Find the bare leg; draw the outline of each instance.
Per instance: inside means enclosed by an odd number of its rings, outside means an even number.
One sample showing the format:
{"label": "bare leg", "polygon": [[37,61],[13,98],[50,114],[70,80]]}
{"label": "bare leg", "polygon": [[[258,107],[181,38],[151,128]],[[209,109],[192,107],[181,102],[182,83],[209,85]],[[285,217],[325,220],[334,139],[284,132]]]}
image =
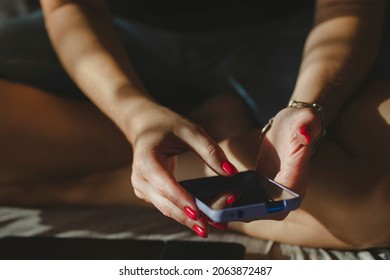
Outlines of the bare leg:
{"label": "bare leg", "polygon": [[[388,217],[390,192],[389,163],[389,130],[390,110],[389,102],[390,82],[375,83],[364,90],[344,111],[335,122],[327,141],[323,142],[313,159],[311,176],[308,190],[301,209],[293,212],[283,221],[258,221],[247,224],[243,223],[233,223],[231,228],[256,237],[307,246],[341,248],[363,248],[390,245],[390,221]],[[125,167],[120,170],[91,176],[83,182],[86,190],[80,197],[80,181],[73,183],[75,195],[70,196],[69,202],[81,202],[85,199],[93,203],[99,201],[103,204],[120,203],[128,203],[134,200],[130,187],[125,187],[131,169]],[[258,144],[255,130],[234,138],[220,143],[230,159],[242,170],[254,168],[256,151]],[[187,154],[179,158],[177,179],[211,175],[200,160],[195,155]],[[87,194],[96,192],[107,193],[107,189],[118,195],[102,200],[98,194],[91,196]],[[48,184],[47,189],[56,186]],[[64,197],[57,194],[60,201]],[[102,181],[100,175],[106,178]],[[67,191],[72,188],[64,188]]]}
{"label": "bare leg", "polygon": [[293,212],[282,222],[268,221],[259,221],[246,224],[239,223],[233,224],[232,228],[257,237],[306,246],[341,248],[361,248],[385,246],[390,246],[390,219],[388,214],[390,209],[390,109],[390,84],[387,80],[373,84],[365,89],[361,93],[344,111],[337,119],[328,139],[322,143],[313,160],[309,186],[301,209]]}
{"label": "bare leg", "polygon": [[0,153],[1,157],[0,164],[0,183],[14,182],[28,182],[79,176],[84,174],[117,167],[131,161],[131,150],[125,138],[111,122],[90,103],[68,100],[56,97],[31,87],[5,81],[0,81]]}
{"label": "bare leg", "polygon": [[[35,88],[7,81],[0,81],[0,200],[3,204],[24,205],[91,204],[96,205],[140,203],[139,199],[135,198],[130,183],[131,148],[124,136],[114,124],[90,103],[65,99],[54,96]],[[219,140],[235,136],[250,128],[251,122],[243,104],[237,96],[221,95],[214,98],[193,112],[189,117],[203,126],[212,136]],[[190,174],[194,169],[188,168]]]}
{"label": "bare leg", "polygon": [[[390,82],[385,81],[372,84],[361,92],[338,117],[329,131],[329,136],[321,145],[313,158],[309,186],[302,206],[299,210],[291,212],[289,216],[283,221],[275,221],[267,220],[248,223],[231,223],[231,228],[256,237],[305,246],[317,247],[351,249],[390,246],[390,219],[388,214],[390,210],[390,128]],[[255,156],[258,143],[256,130],[237,137],[220,143],[230,159],[242,170],[255,168]],[[187,154],[183,159],[180,168],[184,171],[201,163]],[[199,172],[210,175],[207,169],[193,168],[198,171],[197,176],[203,176]],[[187,163],[183,160],[187,157]]]}

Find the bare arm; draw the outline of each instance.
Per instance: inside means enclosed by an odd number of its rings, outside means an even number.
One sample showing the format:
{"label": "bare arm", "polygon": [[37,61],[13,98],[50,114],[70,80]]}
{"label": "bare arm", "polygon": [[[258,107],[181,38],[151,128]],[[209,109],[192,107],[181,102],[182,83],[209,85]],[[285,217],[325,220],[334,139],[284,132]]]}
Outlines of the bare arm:
{"label": "bare arm", "polygon": [[123,130],[129,128],[121,112],[121,108],[128,110],[134,110],[139,102],[148,96],[142,87],[118,38],[106,2],[102,0],[83,0],[79,1],[63,0],[40,0],[44,14],[46,26],[53,45],[63,65],[71,77],[86,95]]}
{"label": "bare arm", "polygon": [[386,1],[382,0],[317,0],[315,25],[306,41],[299,75],[292,99],[305,102],[316,102],[323,105],[326,123],[330,123],[348,98],[354,93],[369,71],[375,59],[381,36]]}
{"label": "bare arm", "polygon": [[[347,100],[354,94],[365,79],[375,59],[380,40],[384,16],[385,0],[317,0],[315,24],[306,41],[301,66],[296,85],[291,99],[302,102],[317,103],[323,106],[324,112],[325,125],[329,125],[333,120]],[[272,128],[268,131],[262,142],[258,156],[257,169],[261,172],[281,183],[299,192],[304,192],[307,185],[312,149],[314,143],[321,131],[322,127],[320,115],[309,108],[298,109],[292,108],[285,108],[278,113],[273,120]]]}
{"label": "bare arm", "polygon": [[41,0],[49,36],[58,55],[67,72],[81,89],[122,131],[132,145],[133,153],[133,161],[131,179],[135,194],[140,198],[152,203],[164,214],[191,228],[199,235],[205,237],[207,233],[205,222],[198,219],[199,213],[194,200],[178,183],[173,174],[175,163],[175,156],[189,150],[195,151],[205,162],[212,169],[218,174],[228,176],[238,171],[229,163],[222,149],[198,126],[172,111],[154,102],[143,88],[117,35],[106,4],[105,0]]}

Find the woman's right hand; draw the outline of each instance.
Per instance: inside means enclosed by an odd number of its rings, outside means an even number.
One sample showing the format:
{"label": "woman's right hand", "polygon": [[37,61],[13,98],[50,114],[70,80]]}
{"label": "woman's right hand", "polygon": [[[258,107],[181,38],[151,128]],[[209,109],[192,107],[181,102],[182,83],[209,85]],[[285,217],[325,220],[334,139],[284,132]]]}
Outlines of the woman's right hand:
{"label": "woman's right hand", "polygon": [[184,191],[174,178],[173,173],[176,155],[189,150],[196,152],[216,174],[228,176],[233,174],[237,171],[227,160],[223,151],[201,128],[173,112],[163,107],[158,105],[145,95],[145,91],[120,41],[114,26],[106,1],[91,1],[41,0],[42,7],[45,17],[45,21],[51,42],[65,69],[76,84],[97,107],[119,126],[132,145],[133,151],[133,162],[132,181],[136,195],[152,203],[164,214],[193,229],[200,235],[206,236],[206,226],[204,222],[198,221],[199,214],[193,199]]}
{"label": "woman's right hand", "polygon": [[237,169],[228,161],[224,152],[206,133],[202,128],[168,109],[157,104],[146,98],[138,103],[136,111],[132,110],[132,114],[128,116],[127,126],[123,129],[133,148],[132,183],[136,196],[151,203],[165,215],[192,229],[199,235],[203,237],[207,237],[207,223],[201,217],[193,198],[179,185],[173,174],[175,166],[176,156],[187,151],[193,151],[199,155],[208,166],[218,174],[224,176],[230,176],[237,173]]}

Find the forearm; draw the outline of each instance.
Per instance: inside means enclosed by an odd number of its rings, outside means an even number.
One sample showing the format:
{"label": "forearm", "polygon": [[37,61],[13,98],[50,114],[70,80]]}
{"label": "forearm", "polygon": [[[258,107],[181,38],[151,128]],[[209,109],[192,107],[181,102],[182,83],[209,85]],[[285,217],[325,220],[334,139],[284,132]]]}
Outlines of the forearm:
{"label": "forearm", "polygon": [[354,93],[369,71],[375,59],[381,36],[384,13],[385,0],[318,0],[317,4],[315,25],[308,37],[305,45],[303,57],[296,85],[292,98],[299,101],[321,104],[324,108],[325,121],[328,125],[333,119],[348,98]]}
{"label": "forearm", "polygon": [[70,76],[85,94],[106,114],[122,128],[126,125],[127,120],[122,119],[121,108],[126,108],[127,111],[137,107],[137,102],[142,102],[146,95],[118,38],[108,11],[104,1],[48,1],[42,0],[42,6],[45,16],[45,21],[51,41],[63,65]]}

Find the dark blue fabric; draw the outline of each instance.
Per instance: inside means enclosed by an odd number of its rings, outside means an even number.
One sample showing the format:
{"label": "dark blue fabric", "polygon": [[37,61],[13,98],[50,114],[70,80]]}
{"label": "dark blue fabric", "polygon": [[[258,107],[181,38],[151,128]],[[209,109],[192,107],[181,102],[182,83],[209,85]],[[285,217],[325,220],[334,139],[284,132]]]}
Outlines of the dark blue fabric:
{"label": "dark blue fabric", "polygon": [[[205,101],[210,95],[222,93],[237,93],[244,97],[260,124],[264,124],[277,112],[286,105],[295,85],[304,41],[312,25],[313,11],[310,7],[291,12],[288,16],[264,20],[258,24],[251,26],[192,32],[185,32],[144,24],[121,17],[115,17],[115,22],[124,45],[141,79],[150,93],[161,103],[183,113]],[[18,19],[0,23],[0,78],[11,80],[32,85],[52,93],[69,98],[86,99],[62,68],[50,44],[44,25],[42,14],[38,12]],[[375,78],[388,78],[390,74],[390,66],[389,43],[386,39],[382,44],[377,60],[370,75]]]}
{"label": "dark blue fabric", "polygon": [[35,13],[24,17],[4,22],[0,27],[0,78],[7,79],[27,84],[47,90],[47,91],[71,97],[77,97],[81,96],[80,92],[64,71],[57,58],[52,48],[47,35],[41,13]]}
{"label": "dark blue fabric", "polygon": [[[184,112],[190,108],[199,104],[213,94],[231,92],[240,93],[231,82],[232,78],[250,93],[258,106],[256,115],[261,117],[260,122],[264,122],[281,108],[285,106],[294,86],[304,41],[312,22],[312,9],[298,11],[286,18],[268,21],[261,25],[210,31],[182,32],[147,26],[124,18],[116,17],[115,22],[125,47],[142,81],[153,96],[160,102],[179,111]],[[28,84],[41,88],[49,92],[70,98],[85,98],[62,68],[50,44],[44,25],[41,12],[7,22],[0,27],[0,78],[7,79]]]}

